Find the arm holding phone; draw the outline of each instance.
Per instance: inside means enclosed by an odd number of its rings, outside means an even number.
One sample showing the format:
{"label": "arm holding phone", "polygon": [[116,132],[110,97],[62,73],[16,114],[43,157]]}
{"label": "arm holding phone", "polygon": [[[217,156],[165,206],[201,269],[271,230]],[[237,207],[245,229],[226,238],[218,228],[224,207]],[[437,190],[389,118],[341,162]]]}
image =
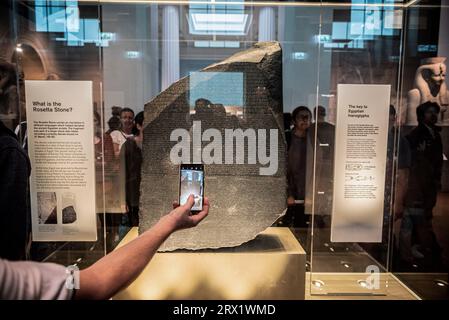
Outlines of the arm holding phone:
{"label": "arm holding phone", "polygon": [[209,202],[207,198],[204,198],[203,210],[193,216],[190,211],[194,204],[194,197],[190,195],[185,205],[174,204],[175,209],[165,216],[164,216],[150,229],[128,244],[110,253],[98,261],[90,267],[80,272],[80,288],[77,292],[75,298],[80,299],[108,299],[120,290],[127,286],[137,277],[150,261],[162,243],[174,232],[183,229],[194,227],[208,215],[209,207]]}
{"label": "arm holding phone", "polygon": [[[80,287],[75,294],[74,299],[107,299],[132,282],[148,264],[161,244],[175,231],[195,226],[208,215],[209,201],[205,198],[203,211],[195,215],[191,215],[191,209],[194,204],[194,199],[191,195],[185,205],[181,206],[177,203],[174,204],[174,209],[167,215],[161,218],[157,224],[128,244],[108,254],[87,269],[80,271]],[[72,299],[72,291],[67,288],[67,270],[64,266],[52,263],[45,263],[29,261],[8,261],[0,258],[0,299],[59,299]]]}

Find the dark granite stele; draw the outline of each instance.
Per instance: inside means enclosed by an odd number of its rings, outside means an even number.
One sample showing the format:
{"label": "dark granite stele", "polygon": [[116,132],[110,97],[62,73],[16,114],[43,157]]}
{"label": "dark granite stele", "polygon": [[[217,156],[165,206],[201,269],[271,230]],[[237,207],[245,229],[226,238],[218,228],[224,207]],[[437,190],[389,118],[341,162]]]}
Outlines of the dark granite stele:
{"label": "dark granite stele", "polygon": [[[286,165],[285,161],[286,145],[283,123],[282,90],[282,51],[278,42],[259,42],[249,49],[235,54],[221,62],[212,65],[199,72],[238,72],[243,73],[244,94],[243,99],[243,116],[228,115],[223,109],[209,108],[191,114],[189,103],[190,77],[182,78],[145,105],[144,137],[139,231],[141,233],[153,226],[161,217],[171,211],[173,201],[178,199],[179,173],[179,164],[172,163],[170,159],[170,151],[177,141],[170,141],[170,136],[173,130],[181,128],[191,132],[193,121],[201,121],[202,132],[209,128],[217,128],[222,134],[224,142],[224,129],[254,129],[257,134],[258,129],[266,129],[267,141],[265,151],[269,155],[270,129],[277,129],[277,151],[278,169],[273,175],[260,175],[259,169],[269,166],[258,163],[248,164],[247,157],[248,145],[245,138],[245,159],[244,164],[205,164],[205,195],[210,199],[211,205],[209,216],[196,228],[176,232],[165,242],[159,251],[172,251],[178,249],[209,249],[238,246],[253,239],[282,216],[286,208]],[[203,149],[209,142],[202,142]],[[225,148],[223,147],[223,163],[225,156]]]}

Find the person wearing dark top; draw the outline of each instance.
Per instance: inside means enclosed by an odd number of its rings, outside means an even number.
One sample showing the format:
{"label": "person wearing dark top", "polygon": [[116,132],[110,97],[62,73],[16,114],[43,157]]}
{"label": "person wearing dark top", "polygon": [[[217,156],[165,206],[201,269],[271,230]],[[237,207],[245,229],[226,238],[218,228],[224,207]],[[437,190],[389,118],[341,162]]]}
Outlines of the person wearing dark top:
{"label": "person wearing dark top", "polygon": [[[373,258],[383,265],[387,265],[387,261],[390,232],[390,226],[397,217],[403,213],[403,201],[405,193],[407,189],[407,182],[409,171],[411,164],[411,157],[410,148],[407,139],[401,135],[397,123],[397,115],[394,105],[389,105],[389,125],[387,145],[386,173],[385,178],[384,203],[382,238],[382,243],[361,243],[360,246],[366,250]],[[393,210],[391,209],[391,204],[393,204]],[[394,199],[393,203],[390,200]]]}
{"label": "person wearing dark top", "polygon": [[127,213],[129,226],[139,226],[139,212],[140,190],[141,175],[142,155],[143,128],[144,112],[141,112],[136,115],[134,119],[135,125],[134,139],[127,139],[122,148],[121,155],[124,159],[122,163],[125,163],[126,185],[125,183],[126,193],[126,203],[128,208]]}
{"label": "person wearing dark top", "polygon": [[308,130],[310,126],[312,115],[309,109],[304,106],[298,106],[292,113],[292,122],[294,127],[287,139],[289,141],[288,152],[287,173],[288,189],[287,191],[288,195],[287,202],[288,208],[286,214],[282,220],[282,225],[293,227],[307,227],[307,220],[304,211],[305,207],[307,172],[308,152],[310,152],[308,147],[309,143]]}
{"label": "person wearing dark top", "polygon": [[438,104],[431,102],[426,102],[418,107],[416,111],[419,125],[411,131],[406,137],[409,143],[411,151],[411,163],[408,186],[404,201],[404,212],[402,217],[400,233],[400,257],[404,262],[413,263],[417,261],[425,265],[434,267],[440,254],[440,249],[434,234],[432,224],[433,210],[437,200],[437,195],[441,187],[441,183],[443,160],[443,151],[440,133],[441,128],[436,125],[440,108]]}
{"label": "person wearing dark top", "polygon": [[[411,164],[411,152],[408,140],[399,132],[397,124],[397,114],[394,106],[390,104],[389,117],[389,126],[387,148],[386,184],[385,185],[385,203],[387,212],[390,212],[389,204],[392,196],[394,197],[394,206],[393,208],[394,220],[402,216],[403,212],[404,199],[407,188],[409,172]],[[396,174],[394,174],[394,160],[397,160],[397,167]],[[395,150],[395,146],[399,146],[397,150]],[[396,180],[392,180],[395,176]]]}
{"label": "person wearing dark top", "polygon": [[297,136],[294,131],[291,137],[291,142],[290,147],[288,153],[288,205],[294,205],[296,200],[304,200],[305,195],[306,175],[307,147],[307,136]]}
{"label": "person wearing dark top", "polygon": [[28,254],[27,250],[30,230],[29,192],[28,181],[31,171],[31,167],[29,159],[26,153],[20,145],[15,134],[3,124],[0,119],[0,209],[0,258],[12,260],[21,260],[26,259]]}

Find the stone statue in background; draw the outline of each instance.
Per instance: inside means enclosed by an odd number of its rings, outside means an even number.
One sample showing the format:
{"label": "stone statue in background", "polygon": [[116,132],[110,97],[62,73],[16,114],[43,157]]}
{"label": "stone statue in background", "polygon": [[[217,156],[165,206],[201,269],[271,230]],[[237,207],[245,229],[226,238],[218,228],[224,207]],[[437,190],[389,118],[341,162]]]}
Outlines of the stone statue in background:
{"label": "stone statue in background", "polygon": [[416,71],[414,88],[408,92],[406,113],[407,112],[405,124],[410,125],[417,125],[416,109],[419,105],[429,101],[438,103],[441,109],[438,121],[439,125],[449,125],[449,94],[446,83],[445,84],[446,72],[445,57],[436,57],[432,58],[423,59],[421,65]]}

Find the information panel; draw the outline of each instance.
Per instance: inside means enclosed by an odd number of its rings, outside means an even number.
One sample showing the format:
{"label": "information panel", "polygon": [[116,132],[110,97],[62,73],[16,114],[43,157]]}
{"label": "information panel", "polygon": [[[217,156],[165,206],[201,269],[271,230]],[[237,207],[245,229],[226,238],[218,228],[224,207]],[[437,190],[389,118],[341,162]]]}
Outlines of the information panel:
{"label": "information panel", "polygon": [[338,88],[338,95],[335,146],[334,194],[333,201],[331,231],[331,242],[381,242],[384,210],[384,195],[389,121],[390,85],[362,85],[340,84]]}
{"label": "information panel", "polygon": [[92,89],[92,81],[30,81],[25,82],[28,140],[28,147],[32,168],[30,180],[32,224],[33,241],[96,241],[97,235],[95,201],[95,175],[94,148],[93,139],[94,135]]}

